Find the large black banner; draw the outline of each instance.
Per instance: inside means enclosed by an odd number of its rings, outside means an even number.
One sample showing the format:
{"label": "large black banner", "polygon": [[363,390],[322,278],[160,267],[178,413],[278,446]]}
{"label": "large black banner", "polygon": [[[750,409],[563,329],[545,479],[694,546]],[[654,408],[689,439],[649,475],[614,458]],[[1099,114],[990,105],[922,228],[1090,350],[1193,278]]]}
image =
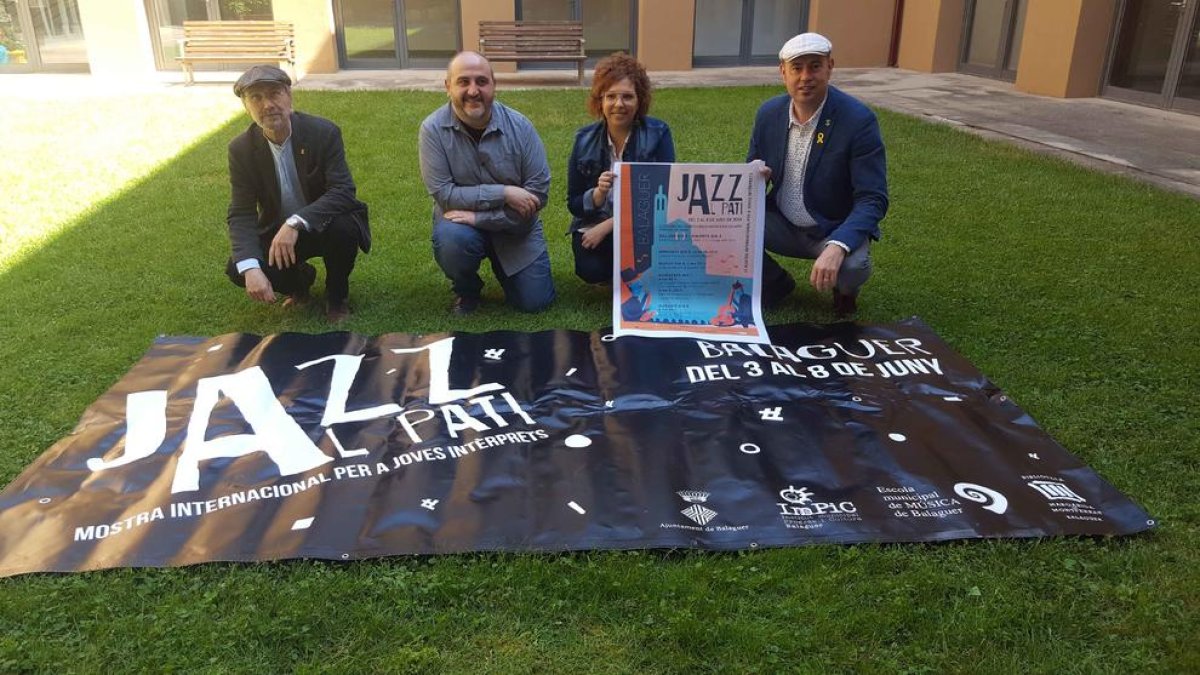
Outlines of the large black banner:
{"label": "large black banner", "polygon": [[668,547],[738,549],[829,542],[912,542],[963,538],[1130,534],[1154,527],[1147,514],[1051,439],[1029,416],[917,319],[890,325],[773,326],[771,345],[633,337],[568,331],[385,335],[373,339],[347,333],[159,339],[128,375],[86,411],[78,426],[0,493],[0,574],[308,557],[347,560],[387,555],[466,551]]}

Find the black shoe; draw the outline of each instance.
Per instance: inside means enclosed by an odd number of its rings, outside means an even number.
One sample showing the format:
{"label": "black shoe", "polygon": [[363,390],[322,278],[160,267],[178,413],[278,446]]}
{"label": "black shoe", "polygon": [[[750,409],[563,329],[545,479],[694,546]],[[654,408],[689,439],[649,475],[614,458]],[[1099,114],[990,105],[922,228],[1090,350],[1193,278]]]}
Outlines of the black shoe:
{"label": "black shoe", "polygon": [[846,318],[854,315],[857,311],[857,295],[845,294],[840,293],[835,289],[833,292],[833,307],[834,315],[839,318]]}
{"label": "black shoe", "polygon": [[785,276],[780,283],[773,285],[765,285],[761,297],[761,302],[763,309],[775,309],[796,289],[796,281],[790,276]]}
{"label": "black shoe", "polygon": [[480,303],[479,297],[465,296],[456,296],[452,304],[451,311],[454,315],[461,316],[466,316],[476,311]]}
{"label": "black shoe", "polygon": [[302,276],[302,281],[299,288],[290,293],[283,303],[283,307],[302,307],[308,305],[312,299],[310,289],[314,282],[317,274],[315,267],[305,262],[301,262],[299,269]]}
{"label": "black shoe", "polygon": [[326,317],[329,323],[334,324],[339,324],[350,318],[351,312],[347,300],[337,301],[329,300],[326,306]]}

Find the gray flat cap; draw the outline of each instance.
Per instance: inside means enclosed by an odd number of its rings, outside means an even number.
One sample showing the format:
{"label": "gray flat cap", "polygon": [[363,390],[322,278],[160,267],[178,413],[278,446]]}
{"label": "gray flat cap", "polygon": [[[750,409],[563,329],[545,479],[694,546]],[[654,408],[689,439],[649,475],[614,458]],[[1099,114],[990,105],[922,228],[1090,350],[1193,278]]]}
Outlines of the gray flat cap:
{"label": "gray flat cap", "polygon": [[256,84],[271,82],[290,87],[292,82],[289,76],[280,68],[270,65],[255,65],[250,68],[238,78],[233,87],[235,95],[241,98],[246,89]]}

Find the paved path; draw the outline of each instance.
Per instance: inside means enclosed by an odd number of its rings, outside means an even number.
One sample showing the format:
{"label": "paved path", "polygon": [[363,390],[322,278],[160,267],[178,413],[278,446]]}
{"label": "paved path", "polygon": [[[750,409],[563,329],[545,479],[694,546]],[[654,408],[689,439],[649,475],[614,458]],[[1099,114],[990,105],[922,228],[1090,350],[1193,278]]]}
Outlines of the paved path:
{"label": "paved path", "polygon": [[[961,128],[967,131],[1061,157],[1092,168],[1135,178],[1200,199],[1200,117],[1096,98],[1060,99],[1019,93],[1009,83],[956,73],[930,74],[877,67],[873,69],[835,69],[833,83],[873,105]],[[153,81],[113,82],[82,75],[0,75],[0,101],[10,97],[85,99],[91,96],[111,96],[133,91],[157,90],[172,94],[203,95],[202,91],[226,93],[237,72],[197,73],[202,83],[194,87],[182,87],[178,73],[160,73]],[[439,70],[347,70],[336,73],[308,75],[297,87],[310,90],[440,90],[444,73]],[[696,87],[779,84],[778,69],[767,66],[652,73],[655,87]],[[525,71],[518,73],[501,73],[496,76],[502,88],[575,88],[574,71]]]}

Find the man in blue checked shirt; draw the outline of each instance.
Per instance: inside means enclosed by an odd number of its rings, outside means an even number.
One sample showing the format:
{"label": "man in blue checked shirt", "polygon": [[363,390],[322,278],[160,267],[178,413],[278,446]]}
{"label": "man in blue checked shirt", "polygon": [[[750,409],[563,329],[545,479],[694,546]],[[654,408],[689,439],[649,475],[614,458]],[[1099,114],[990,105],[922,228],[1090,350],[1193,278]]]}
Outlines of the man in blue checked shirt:
{"label": "man in blue checked shirt", "polygon": [[433,201],[432,238],[435,259],[451,283],[454,298],[450,310],[457,315],[467,315],[478,309],[483,284],[478,271],[484,260],[488,260],[510,306],[522,311],[537,312],[546,309],[555,298],[550,262],[539,213],[546,203],[550,184],[550,173],[543,144],[528,118],[494,100],[495,82],[491,64],[478,53],[466,51],[457,55],[449,65],[445,83],[449,102],[428,116],[420,126],[419,149],[422,178]]}

